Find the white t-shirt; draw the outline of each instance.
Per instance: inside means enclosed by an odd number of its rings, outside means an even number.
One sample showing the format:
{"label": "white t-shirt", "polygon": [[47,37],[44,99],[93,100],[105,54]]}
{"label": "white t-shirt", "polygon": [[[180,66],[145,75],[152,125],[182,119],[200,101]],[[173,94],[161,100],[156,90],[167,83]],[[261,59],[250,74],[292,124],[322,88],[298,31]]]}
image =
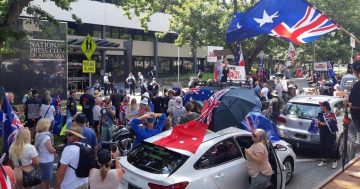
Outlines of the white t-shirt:
{"label": "white t-shirt", "polygon": [[80,153],[80,149],[78,146],[74,145],[69,145],[64,148],[64,149],[61,156],[60,163],[65,165],[69,165],[70,164],[73,168],[69,166],[66,169],[63,181],[61,184],[61,189],[74,189],[86,183],[88,183],[88,178],[81,178],[77,177],[74,168],[76,169],[78,166]]}
{"label": "white t-shirt", "polygon": [[[25,144],[23,150],[22,158],[20,160],[22,164],[22,166],[27,166],[32,164],[32,159],[37,156],[38,156],[38,152],[37,152],[35,147],[33,145],[29,144]],[[15,157],[10,153],[11,160],[12,160],[15,166],[20,166],[18,162],[18,159]]]}
{"label": "white t-shirt", "polygon": [[93,109],[93,120],[95,121],[99,121],[100,119],[100,112],[102,108],[100,107],[102,106],[96,105],[95,105]]}
{"label": "white t-shirt", "polygon": [[46,146],[46,142],[49,140],[51,140],[50,136],[47,134],[38,136],[38,133],[37,136],[36,135],[35,140],[41,140],[40,143],[37,148],[39,155],[40,163],[46,163],[53,162],[54,160],[54,154],[50,153],[47,148]]}
{"label": "white t-shirt", "polygon": [[282,97],[282,92],[284,89],[281,83],[277,83],[279,84],[276,84],[275,89],[278,93],[279,97],[283,98]]}
{"label": "white t-shirt", "polygon": [[269,89],[267,87],[263,87],[261,90],[261,92],[262,96],[266,98],[266,100],[270,100],[268,99],[268,95]]}
{"label": "white t-shirt", "polygon": [[[41,112],[40,114],[42,118],[46,118],[50,120],[51,123],[54,119],[54,117],[55,109],[53,105],[49,105],[42,104],[40,108],[40,112]],[[50,108],[48,107],[50,106]],[[49,108],[49,112],[48,110]],[[46,117],[45,115],[46,113]]]}

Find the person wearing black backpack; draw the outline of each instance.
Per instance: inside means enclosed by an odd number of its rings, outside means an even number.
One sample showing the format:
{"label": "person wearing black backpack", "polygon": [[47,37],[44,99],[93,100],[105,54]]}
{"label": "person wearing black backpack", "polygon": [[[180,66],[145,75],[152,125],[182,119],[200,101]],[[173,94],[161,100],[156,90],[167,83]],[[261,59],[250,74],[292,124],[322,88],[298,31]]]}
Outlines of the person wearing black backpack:
{"label": "person wearing black backpack", "polygon": [[66,131],[66,135],[69,145],[66,146],[63,151],[60,160],[60,165],[56,175],[57,182],[56,183],[56,189],[88,189],[88,179],[89,173],[91,169],[96,167],[96,157],[95,152],[90,146],[80,141],[85,138],[82,134],[82,128],[75,123]]}

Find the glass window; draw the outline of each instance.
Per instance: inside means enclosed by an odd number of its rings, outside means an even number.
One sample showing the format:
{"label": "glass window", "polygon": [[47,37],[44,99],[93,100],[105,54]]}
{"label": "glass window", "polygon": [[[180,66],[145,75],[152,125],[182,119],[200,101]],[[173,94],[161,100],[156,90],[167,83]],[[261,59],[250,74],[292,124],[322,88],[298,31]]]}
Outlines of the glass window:
{"label": "glass window", "polygon": [[205,169],[217,166],[225,163],[242,157],[242,155],[236,143],[233,138],[228,138],[216,144],[207,151],[197,162],[194,167],[197,169]]}
{"label": "glass window", "polygon": [[237,137],[236,140],[241,150],[242,154],[245,154],[245,149],[250,148],[253,143],[252,137],[250,136],[239,136],[241,137]]}
{"label": "glass window", "polygon": [[118,39],[119,37],[119,28],[115,27],[111,27],[111,38]]}
{"label": "glass window", "polygon": [[178,153],[156,145],[144,142],[143,142],[130,152],[127,159],[129,163],[138,168],[145,171],[156,174],[170,174],[177,170],[189,157],[183,154]]}
{"label": "glass window", "polygon": [[99,25],[94,25],[93,36],[93,37],[97,37],[101,38],[101,26]]}
{"label": "glass window", "polygon": [[122,39],[127,39],[125,40],[131,39],[131,37],[128,32],[128,30],[124,28],[120,28],[120,32],[119,30],[120,35],[119,38]]}
{"label": "glass window", "polygon": [[284,109],[283,115],[295,118],[310,119],[316,119],[318,114],[321,110],[319,105],[311,104],[290,103],[289,103],[288,103]]}
{"label": "glass window", "polygon": [[111,27],[106,27],[105,30],[105,38],[111,38]]}

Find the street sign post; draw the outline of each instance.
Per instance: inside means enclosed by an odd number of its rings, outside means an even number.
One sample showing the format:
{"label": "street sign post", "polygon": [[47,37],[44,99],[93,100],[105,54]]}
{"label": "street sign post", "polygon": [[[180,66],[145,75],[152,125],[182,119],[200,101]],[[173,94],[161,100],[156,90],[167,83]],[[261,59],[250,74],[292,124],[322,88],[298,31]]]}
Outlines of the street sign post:
{"label": "street sign post", "polygon": [[95,42],[89,34],[88,34],[83,42],[81,46],[82,51],[88,60],[91,60],[91,58],[96,48],[97,47]]}
{"label": "street sign post", "polygon": [[83,60],[82,72],[85,73],[89,73],[89,86],[91,86],[92,85],[91,76],[92,73],[96,73],[96,64],[95,60],[91,60],[91,58],[97,47],[95,42],[89,34],[88,34],[83,42],[81,46],[81,49],[85,56],[86,56],[87,60]]}
{"label": "street sign post", "polygon": [[85,73],[96,73],[96,64],[95,60],[83,60],[82,72]]}

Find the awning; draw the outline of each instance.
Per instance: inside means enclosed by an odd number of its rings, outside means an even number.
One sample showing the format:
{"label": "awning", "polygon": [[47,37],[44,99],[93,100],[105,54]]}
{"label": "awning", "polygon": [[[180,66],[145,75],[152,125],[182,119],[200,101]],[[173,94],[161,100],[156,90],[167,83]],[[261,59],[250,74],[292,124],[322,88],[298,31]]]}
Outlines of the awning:
{"label": "awning", "polygon": [[[96,39],[98,40],[94,40],[96,44],[96,50],[107,50],[120,51],[124,51],[127,49],[123,48],[119,48],[120,44],[108,41],[104,39]],[[76,49],[81,49],[81,44],[83,43],[84,39],[70,39],[66,42],[68,43],[68,47]]]}

